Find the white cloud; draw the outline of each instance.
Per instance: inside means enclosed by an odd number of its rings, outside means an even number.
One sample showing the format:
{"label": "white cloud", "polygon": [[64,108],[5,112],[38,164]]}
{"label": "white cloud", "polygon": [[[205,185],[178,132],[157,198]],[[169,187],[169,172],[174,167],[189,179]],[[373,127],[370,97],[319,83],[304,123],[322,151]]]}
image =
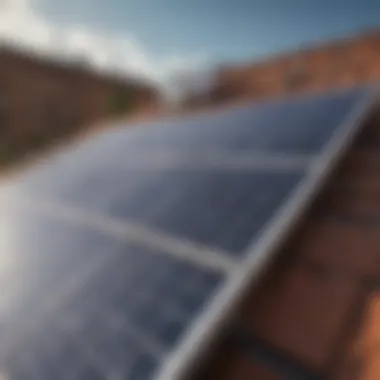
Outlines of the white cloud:
{"label": "white cloud", "polygon": [[0,38],[22,45],[28,45],[41,50],[46,49],[50,42],[50,28],[48,24],[34,14],[32,7],[29,7],[26,0],[2,0],[2,11],[0,15]]}
{"label": "white cloud", "polygon": [[151,79],[162,85],[164,89],[170,91],[174,84],[170,80],[172,73],[184,71],[202,66],[204,60],[199,57],[191,57],[187,58],[172,56],[158,62],[151,57],[133,36],[123,36],[109,35],[104,31],[94,30],[85,26],[70,25],[58,27],[37,11],[35,0],[0,0],[0,39],[14,43],[26,48],[33,48],[41,53],[51,55],[70,60],[83,60],[96,69],[117,72],[123,74],[140,76]]}

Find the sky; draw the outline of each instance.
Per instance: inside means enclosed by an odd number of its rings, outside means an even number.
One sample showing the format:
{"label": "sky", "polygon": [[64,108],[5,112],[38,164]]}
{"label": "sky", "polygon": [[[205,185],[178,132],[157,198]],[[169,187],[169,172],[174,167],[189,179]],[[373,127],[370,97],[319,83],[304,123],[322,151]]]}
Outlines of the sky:
{"label": "sky", "polygon": [[118,71],[148,77],[162,83],[168,82],[176,73],[183,71],[196,71],[203,67],[211,67],[219,64],[250,61],[290,49],[350,34],[380,25],[380,1],[371,0],[181,0],[0,0],[0,36],[51,54],[84,59],[99,69]]}

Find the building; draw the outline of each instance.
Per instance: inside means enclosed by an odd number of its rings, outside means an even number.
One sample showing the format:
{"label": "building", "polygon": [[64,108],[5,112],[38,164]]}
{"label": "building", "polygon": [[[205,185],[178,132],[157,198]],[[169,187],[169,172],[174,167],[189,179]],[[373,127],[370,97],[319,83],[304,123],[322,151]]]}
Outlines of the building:
{"label": "building", "polygon": [[380,80],[380,29],[370,32],[305,49],[301,49],[280,55],[258,62],[236,66],[220,67],[217,71],[213,89],[210,94],[210,103],[221,103],[244,99],[264,99],[287,95],[294,93],[312,92],[337,88],[343,88],[368,83],[372,83]]}
{"label": "building", "polygon": [[0,152],[1,156],[17,155],[35,147],[45,144],[53,139],[57,139],[75,132],[81,128],[87,128],[99,121],[110,118],[137,113],[143,109],[158,105],[160,100],[158,92],[154,87],[131,78],[128,80],[106,74],[101,74],[83,65],[49,59],[33,54],[28,54],[3,45],[0,49],[0,125],[1,147]]}

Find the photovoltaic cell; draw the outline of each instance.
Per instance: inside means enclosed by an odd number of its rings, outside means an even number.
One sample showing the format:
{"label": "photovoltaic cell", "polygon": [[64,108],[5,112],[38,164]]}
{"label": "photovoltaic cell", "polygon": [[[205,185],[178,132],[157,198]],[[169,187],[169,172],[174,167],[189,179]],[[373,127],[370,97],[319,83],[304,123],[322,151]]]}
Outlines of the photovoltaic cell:
{"label": "photovoltaic cell", "polygon": [[119,244],[105,234],[83,228],[73,224],[61,223],[13,207],[1,206],[0,210],[1,220],[0,279],[2,286],[0,321],[5,324],[17,317],[30,319],[33,313],[39,313],[40,309],[39,299],[53,294],[66,285],[68,281],[74,281],[77,276],[83,276],[86,269],[91,267],[104,257],[105,253],[114,251]]}
{"label": "photovoltaic cell", "polygon": [[168,133],[161,133],[157,130],[143,132],[139,135],[131,136],[129,142],[137,147],[144,148],[179,146],[185,148],[209,148],[214,147],[222,150],[255,149],[272,152],[299,153],[317,153],[329,139],[334,131],[344,119],[353,106],[363,97],[363,90],[353,90],[343,94],[334,94],[315,97],[309,97],[302,100],[298,98],[260,105],[240,107],[235,110],[206,117],[203,123],[199,123],[194,119],[184,123],[180,129],[174,125],[166,125],[162,128]]}
{"label": "photovoltaic cell", "polygon": [[180,333],[199,311],[205,301],[217,286],[221,279],[221,275],[166,256],[155,254],[146,249],[135,248],[128,250],[104,267],[98,275],[93,277],[89,283],[76,294],[71,303],[67,305],[68,313],[75,314],[79,313],[97,315],[106,311],[115,322],[126,320],[140,332],[161,347],[170,348],[176,341]]}
{"label": "photovoltaic cell", "polygon": [[52,188],[48,191],[45,187],[38,195],[58,199],[66,204],[120,219],[131,220],[164,232],[201,243],[231,251],[234,255],[238,255],[252,239],[304,175],[303,171],[271,173],[253,172],[204,172],[171,170],[162,172],[150,171],[126,171],[123,176],[113,173],[104,173],[103,181],[97,181],[90,177],[79,178],[76,187],[59,183],[51,183]]}
{"label": "photovoltaic cell", "polygon": [[[302,177],[302,173],[229,173],[174,173],[170,172],[163,176],[170,188],[159,191],[153,190],[141,195],[146,202],[126,204],[120,199],[115,198],[114,202],[110,202],[107,212],[118,217],[137,220],[139,222],[170,234],[229,251],[234,255],[239,255],[261,228]],[[172,210],[169,214],[166,210]]]}
{"label": "photovoltaic cell", "polygon": [[[124,128],[105,132],[55,155],[44,165],[33,168],[6,182],[0,188],[1,259],[0,282],[3,286],[0,301],[0,376],[14,380],[32,379],[115,379],[148,380],[182,342],[192,325],[212,303],[213,297],[228,285],[230,277],[242,262],[247,247],[257,240],[309,173],[309,165],[301,168],[241,169],[226,166],[199,168],[199,159],[204,153],[217,152],[228,160],[241,152],[262,152],[269,159],[274,155],[286,157],[307,155],[311,165],[352,109],[367,95],[365,91],[353,90],[347,92],[247,106],[181,121],[163,121],[133,129]],[[159,152],[165,152],[168,166],[153,166],[160,158]],[[217,259],[229,259],[229,265],[215,268],[212,263]],[[129,226],[128,235],[122,232]]]}
{"label": "photovoltaic cell", "polygon": [[[145,350],[124,330],[111,325],[105,325],[106,321],[99,317],[97,323],[90,319],[84,323],[82,331],[74,331],[57,323],[49,322],[34,332],[34,335],[24,342],[9,358],[5,367],[7,375],[12,379],[43,380],[55,379],[59,380],[72,379],[101,380],[108,379],[131,379],[142,380],[149,379],[153,374],[158,362],[157,358]],[[100,330],[95,328],[101,326]]]}
{"label": "photovoltaic cell", "polygon": [[[10,229],[17,229],[25,240],[9,242],[7,254],[12,260],[3,270],[2,280],[8,285],[2,290],[1,311],[0,325],[3,329],[0,344],[1,357],[6,359],[5,368],[11,379],[51,379],[54,372],[58,374],[54,378],[75,378],[92,379],[96,372],[99,378],[106,378],[111,370],[129,378],[136,372],[137,378],[148,369],[139,361],[149,361],[152,368],[156,366],[161,355],[168,353],[194,317],[200,313],[205,303],[223,280],[222,274],[147,248],[113,240],[93,231],[22,210],[14,218]],[[7,213],[11,221],[10,211],[3,210],[2,214]]]}

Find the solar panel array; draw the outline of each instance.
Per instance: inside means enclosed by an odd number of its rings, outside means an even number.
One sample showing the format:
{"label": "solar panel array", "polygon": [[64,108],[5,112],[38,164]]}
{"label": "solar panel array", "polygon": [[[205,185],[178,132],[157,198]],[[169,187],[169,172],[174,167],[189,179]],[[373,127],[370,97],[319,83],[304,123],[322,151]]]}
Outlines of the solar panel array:
{"label": "solar panel array", "polygon": [[73,379],[150,380],[178,347],[219,292],[226,286],[235,270],[252,252],[247,250],[261,235],[308,174],[311,166],[323,153],[324,148],[352,111],[368,94],[362,89],[348,92],[248,106],[180,121],[159,122],[136,129],[121,128],[104,132],[51,157],[49,163],[30,169],[1,185],[1,244],[0,279],[2,286],[0,306],[0,378],[16,380]]}

